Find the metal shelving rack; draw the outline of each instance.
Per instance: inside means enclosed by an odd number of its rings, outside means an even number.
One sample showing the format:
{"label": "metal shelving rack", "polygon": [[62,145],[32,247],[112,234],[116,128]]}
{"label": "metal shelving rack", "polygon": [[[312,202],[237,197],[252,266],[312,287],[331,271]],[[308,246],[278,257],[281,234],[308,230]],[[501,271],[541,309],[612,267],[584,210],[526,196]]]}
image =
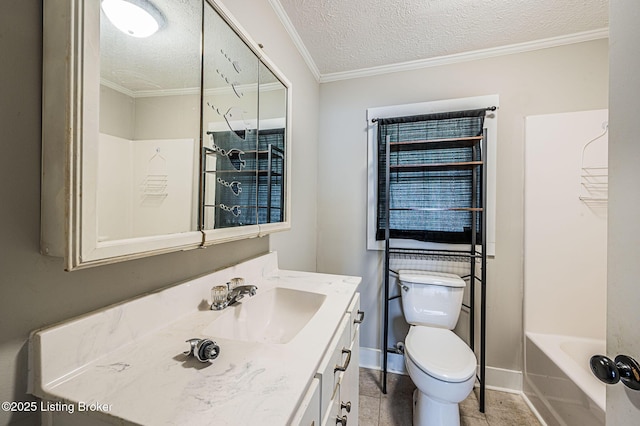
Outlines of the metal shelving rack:
{"label": "metal shelving rack", "polygon": [[[277,211],[277,218],[276,222],[283,221],[282,214],[284,210],[284,159],[285,155],[284,150],[279,148],[272,144],[268,144],[266,150],[257,152],[259,156],[264,156],[267,166],[266,170],[260,169],[258,173],[258,186],[261,187],[261,176],[267,182],[263,183],[266,187],[266,205],[261,205],[258,203],[257,209],[266,209],[266,223],[271,223],[274,209]],[[278,203],[274,206],[273,199],[274,192],[278,194]],[[277,162],[280,162],[280,166],[278,166]]]}
{"label": "metal shelving rack", "polygon": [[[479,411],[485,413],[486,328],[486,193],[487,171],[486,167],[487,133],[485,128],[483,136],[461,138],[400,142],[391,142],[388,135],[386,145],[385,182],[386,204],[385,242],[384,315],[383,368],[382,391],[386,394],[387,384],[388,353],[398,353],[397,348],[389,348],[389,303],[400,296],[389,296],[390,274],[398,274],[390,268],[390,257],[405,257],[457,261],[462,261],[469,264],[469,274],[461,278],[469,278],[469,305],[464,305],[469,311],[469,346],[479,357],[479,371],[476,377],[479,383]],[[472,173],[472,198],[471,207],[438,208],[422,208],[404,207],[397,209],[390,209],[390,175],[394,169],[415,171],[432,170],[452,170],[457,169],[480,170],[480,194],[477,190],[477,173]],[[390,247],[390,214],[392,210],[441,211],[464,211],[471,212],[471,243],[468,250],[449,250],[394,248]],[[390,165],[390,151],[409,144],[419,145],[424,149],[443,149],[457,147],[472,147],[474,161],[411,165]],[[475,317],[478,302],[480,306],[479,348],[475,348]],[[476,297],[477,285],[480,287],[480,301]],[[480,245],[477,240],[478,231],[481,237]],[[480,278],[476,273],[480,265]]]}
{"label": "metal shelving rack", "polygon": [[[254,156],[256,168],[239,170],[234,168],[218,169],[208,169],[206,160],[208,156],[219,156],[218,152],[214,149],[207,147],[202,147],[202,164],[201,166],[203,175],[211,174],[215,176],[223,176],[227,175],[238,176],[255,176],[255,185],[258,187],[257,192],[264,186],[266,193],[265,204],[245,205],[241,204],[236,207],[243,208],[253,208],[266,211],[266,223],[271,223],[273,215],[277,217],[277,221],[281,221],[284,208],[284,151],[272,144],[268,144],[265,150],[252,150],[242,151],[242,155]],[[205,217],[204,209],[208,208],[217,208],[218,204],[209,204],[202,202],[202,208],[201,217]],[[278,203],[274,206],[273,199],[274,192],[278,194]],[[203,194],[206,194],[206,178],[203,178]],[[262,169],[260,160],[263,160],[267,167]],[[283,164],[279,167],[273,164],[279,161]],[[276,214],[272,213],[277,210]],[[276,182],[280,179],[280,183]]]}

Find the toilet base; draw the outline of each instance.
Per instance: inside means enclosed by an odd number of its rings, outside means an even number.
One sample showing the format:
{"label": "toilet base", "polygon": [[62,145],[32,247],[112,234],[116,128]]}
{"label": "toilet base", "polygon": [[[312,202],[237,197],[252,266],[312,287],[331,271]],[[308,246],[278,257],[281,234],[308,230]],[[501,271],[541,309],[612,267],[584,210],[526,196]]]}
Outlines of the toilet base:
{"label": "toilet base", "polygon": [[415,388],[413,395],[413,426],[460,426],[460,420],[459,407],[457,403],[445,403],[432,399]]}

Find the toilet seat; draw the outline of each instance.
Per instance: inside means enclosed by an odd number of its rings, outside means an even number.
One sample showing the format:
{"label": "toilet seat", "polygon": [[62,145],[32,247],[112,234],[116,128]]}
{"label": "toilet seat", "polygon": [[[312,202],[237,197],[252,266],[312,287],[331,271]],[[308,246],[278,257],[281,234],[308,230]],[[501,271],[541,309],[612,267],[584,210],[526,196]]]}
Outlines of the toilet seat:
{"label": "toilet seat", "polygon": [[405,340],[405,353],[417,367],[425,373],[439,380],[447,382],[463,382],[471,378],[476,373],[477,361],[475,355],[468,345],[450,330],[432,327],[420,326],[412,326]]}

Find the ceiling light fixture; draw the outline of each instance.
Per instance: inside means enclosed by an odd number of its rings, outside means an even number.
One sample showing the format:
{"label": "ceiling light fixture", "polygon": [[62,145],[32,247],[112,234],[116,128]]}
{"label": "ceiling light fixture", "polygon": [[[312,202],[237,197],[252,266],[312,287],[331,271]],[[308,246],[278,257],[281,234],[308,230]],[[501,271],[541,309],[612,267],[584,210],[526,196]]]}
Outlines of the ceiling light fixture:
{"label": "ceiling light fixture", "polygon": [[102,0],[102,9],[107,17],[113,24],[117,28],[126,34],[131,36],[140,38],[149,37],[161,28],[165,23],[165,19],[161,12],[148,0]]}

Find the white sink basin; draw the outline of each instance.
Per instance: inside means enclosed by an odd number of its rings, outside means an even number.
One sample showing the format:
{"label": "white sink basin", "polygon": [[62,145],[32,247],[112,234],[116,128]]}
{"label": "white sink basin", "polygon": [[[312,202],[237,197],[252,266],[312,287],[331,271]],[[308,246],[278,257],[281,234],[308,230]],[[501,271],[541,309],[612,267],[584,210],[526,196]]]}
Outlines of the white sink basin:
{"label": "white sink basin", "polygon": [[299,333],[323,304],[327,295],[304,291],[277,287],[261,293],[260,288],[254,297],[245,296],[237,305],[226,308],[222,315],[205,328],[204,334],[217,338],[266,343],[286,344]]}

